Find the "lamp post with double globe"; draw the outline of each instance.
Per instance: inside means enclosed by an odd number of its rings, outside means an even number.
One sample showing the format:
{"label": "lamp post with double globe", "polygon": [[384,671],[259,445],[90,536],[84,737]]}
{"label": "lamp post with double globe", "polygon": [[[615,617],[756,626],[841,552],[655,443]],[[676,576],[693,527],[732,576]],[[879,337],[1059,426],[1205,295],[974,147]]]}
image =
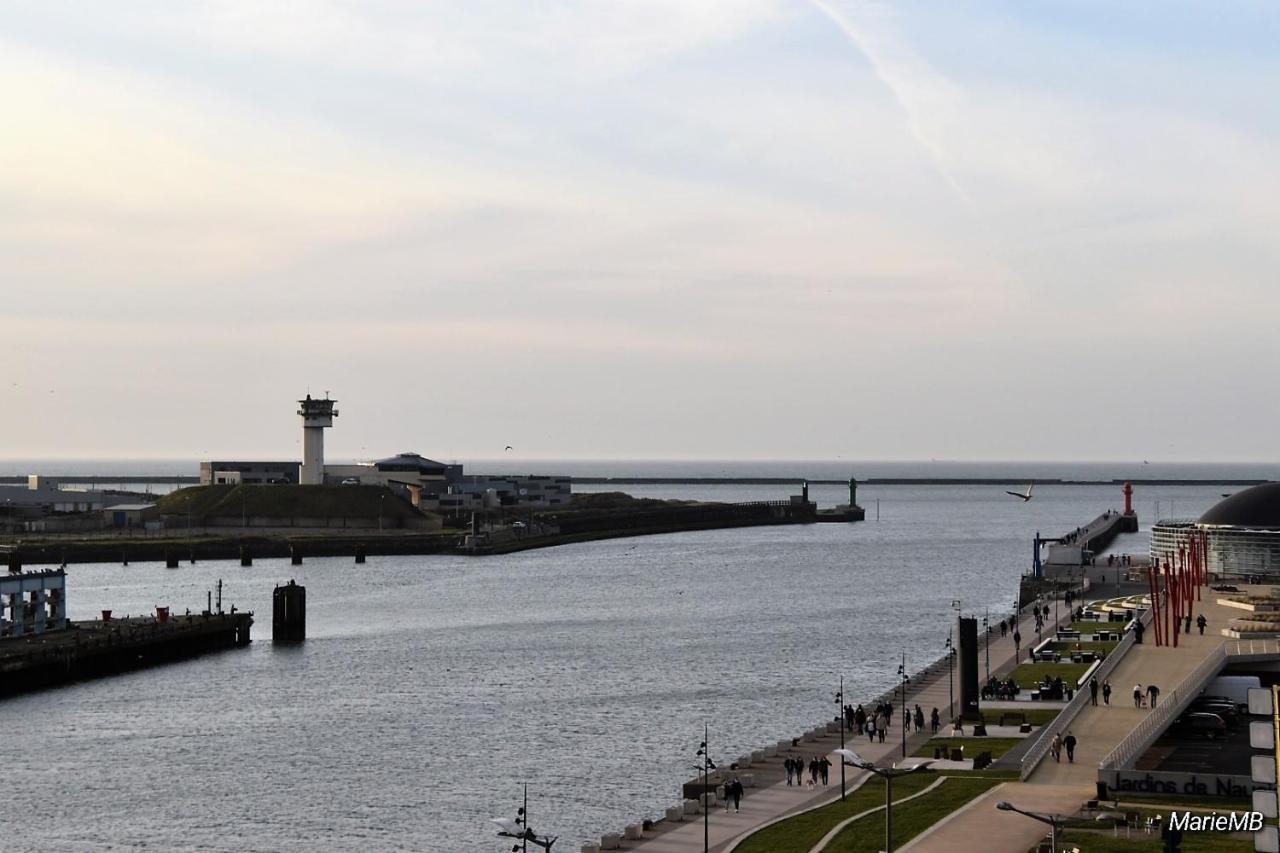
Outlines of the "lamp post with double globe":
{"label": "lamp post with double globe", "polygon": [[[838,717],[837,719],[840,731],[840,747],[842,751],[845,747],[845,738],[846,716],[844,701],[843,680],[843,676],[840,676],[839,689],[835,696],[835,701],[838,711]],[[846,796],[846,783],[845,766],[842,760],[841,767],[841,800],[845,800]]]}
{"label": "lamp post with double globe", "polygon": [[704,816],[704,853],[709,853],[709,804],[706,796],[709,773],[717,768],[715,764],[710,758],[708,745],[709,737],[709,726],[704,723],[704,737],[696,754],[699,759],[698,768],[702,775],[702,793],[700,800]]}
{"label": "lamp post with double globe", "polygon": [[849,765],[870,772],[885,780],[885,808],[886,812],[885,831],[885,853],[892,853],[892,782],[894,778],[925,770],[931,762],[926,761],[909,768],[880,767],[861,758],[855,750],[841,749],[836,751],[841,757],[842,766]]}

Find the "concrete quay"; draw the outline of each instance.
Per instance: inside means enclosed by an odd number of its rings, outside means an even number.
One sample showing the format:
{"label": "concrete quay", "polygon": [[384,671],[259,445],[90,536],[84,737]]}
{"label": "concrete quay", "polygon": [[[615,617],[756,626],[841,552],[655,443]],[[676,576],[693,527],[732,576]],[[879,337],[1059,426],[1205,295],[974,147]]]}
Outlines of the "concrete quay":
{"label": "concrete quay", "polygon": [[[748,787],[739,812],[726,812],[721,804],[712,806],[708,818],[709,849],[718,853],[728,853],[755,831],[785,818],[838,800],[840,795],[840,761],[832,752],[840,747],[840,731],[830,732],[823,726],[821,734],[810,739],[802,735],[797,746],[789,749],[778,748],[775,754],[738,773],[753,773],[756,787]],[[696,853],[703,850],[703,814],[693,814],[680,821],[660,821],[640,839],[620,840],[618,849],[635,850],[645,853]],[[919,704],[927,715],[936,706],[944,721],[952,717],[948,668],[945,664],[913,678],[905,696],[908,710]],[[869,743],[867,737],[845,732],[846,745],[876,764],[891,764],[902,758],[901,702],[899,698],[892,725],[894,736],[888,736],[885,743]],[[804,786],[787,786],[782,764],[789,757],[808,758],[815,755],[827,755],[832,761],[830,784],[811,789]],[[1017,663],[1011,634],[1001,637],[997,627],[989,634],[992,675],[1006,675]],[[864,783],[878,786],[882,783],[865,772],[846,767],[848,789]],[[1024,653],[1035,633],[1035,619],[1028,615],[1019,621]],[[928,730],[907,736],[906,751],[909,756],[933,736]],[[1069,609],[1062,607],[1058,624],[1069,621]],[[725,769],[732,759],[721,762],[714,752],[715,745],[713,732],[713,758]],[[957,707],[959,700],[959,671],[955,668]],[[1054,629],[1052,618],[1045,628],[1046,634]],[[859,700],[851,696],[845,701],[856,706]],[[1039,705],[1026,703],[1028,709]],[[940,733],[948,732],[946,723]]]}
{"label": "concrete quay", "polygon": [[253,613],[215,613],[171,617],[166,621],[148,617],[102,621],[73,622],[67,629],[0,641],[0,698],[170,662],[187,659],[211,652],[249,645]]}

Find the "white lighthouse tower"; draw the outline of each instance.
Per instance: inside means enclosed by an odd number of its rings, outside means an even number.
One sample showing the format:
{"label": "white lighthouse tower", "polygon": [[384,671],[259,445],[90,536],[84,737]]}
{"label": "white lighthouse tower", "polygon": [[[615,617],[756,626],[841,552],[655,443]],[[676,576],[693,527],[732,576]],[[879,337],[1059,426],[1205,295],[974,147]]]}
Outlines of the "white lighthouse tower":
{"label": "white lighthouse tower", "polygon": [[331,427],[334,419],[339,413],[334,407],[336,401],[328,399],[312,399],[308,393],[306,398],[299,401],[300,406],[298,413],[303,419],[303,456],[299,481],[303,485],[322,485],[324,481],[324,429]]}

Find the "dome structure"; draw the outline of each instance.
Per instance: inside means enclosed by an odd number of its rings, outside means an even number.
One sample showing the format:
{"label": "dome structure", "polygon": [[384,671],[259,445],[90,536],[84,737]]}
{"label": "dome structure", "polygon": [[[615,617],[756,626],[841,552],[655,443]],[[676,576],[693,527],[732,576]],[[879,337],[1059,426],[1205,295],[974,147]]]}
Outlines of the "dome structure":
{"label": "dome structure", "polygon": [[1250,487],[1228,497],[1213,506],[1198,519],[1197,526],[1206,527],[1228,527],[1261,530],[1280,530],[1280,481]]}

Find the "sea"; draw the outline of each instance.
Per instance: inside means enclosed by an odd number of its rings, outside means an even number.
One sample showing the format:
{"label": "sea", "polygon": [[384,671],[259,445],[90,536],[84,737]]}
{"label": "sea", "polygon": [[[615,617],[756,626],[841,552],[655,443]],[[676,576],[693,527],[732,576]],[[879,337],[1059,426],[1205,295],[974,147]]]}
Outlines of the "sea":
{"label": "sea", "polygon": [[[257,614],[251,647],[0,702],[0,741],[8,800],[0,815],[0,849],[16,851],[508,851],[488,819],[514,816],[527,783],[531,826],[566,851],[675,805],[707,726],[712,757],[724,761],[802,731],[835,714],[834,694],[842,677],[849,701],[864,701],[891,687],[903,654],[911,671],[942,656],[954,611],[998,619],[1013,607],[1018,577],[1030,567],[1034,534],[1058,535],[1123,504],[1119,486],[1040,484],[1027,504],[990,485],[862,485],[866,522],[703,531],[593,542],[486,558],[435,556],[310,559],[186,564],[71,565],[67,573],[71,617],[151,613],[156,605],[197,612],[220,581],[224,604]],[[622,490],[638,496],[731,501],[787,499],[802,479],[865,477],[1069,479],[1274,479],[1280,466],[1039,463],[674,462],[482,460],[475,470],[625,477],[796,477],[797,485],[578,485],[576,491]],[[1116,552],[1145,553],[1152,518],[1195,517],[1239,486],[1135,486],[1141,530],[1116,540]],[[292,579],[307,586],[308,638],[301,646],[275,646],[270,639],[271,589]],[[0,461],[0,473],[193,473],[194,462]],[[847,487],[814,485],[809,495],[823,507],[847,501]]]}

